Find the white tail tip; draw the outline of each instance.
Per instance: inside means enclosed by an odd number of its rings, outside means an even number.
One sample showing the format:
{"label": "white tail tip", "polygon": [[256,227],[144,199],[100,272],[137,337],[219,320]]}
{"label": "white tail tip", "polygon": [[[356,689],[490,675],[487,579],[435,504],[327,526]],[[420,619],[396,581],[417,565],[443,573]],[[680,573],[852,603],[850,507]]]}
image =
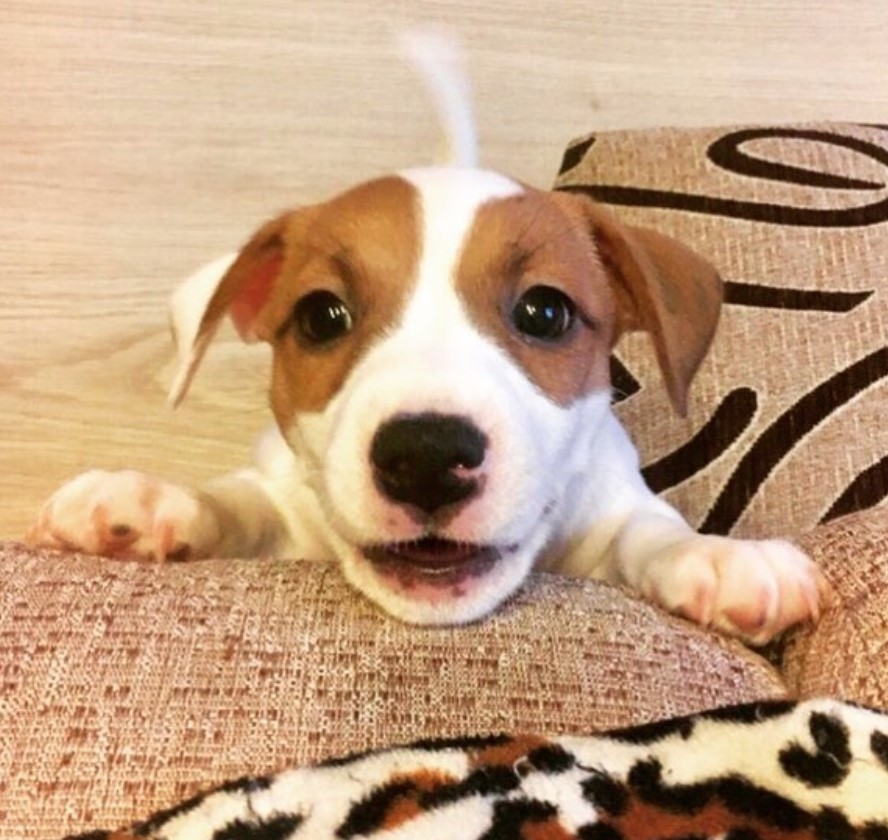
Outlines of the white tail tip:
{"label": "white tail tip", "polygon": [[401,49],[414,65],[425,83],[434,102],[447,139],[450,165],[470,168],[477,167],[479,162],[477,135],[472,111],[470,85],[466,68],[465,57],[456,36],[442,29],[420,29],[400,33]]}

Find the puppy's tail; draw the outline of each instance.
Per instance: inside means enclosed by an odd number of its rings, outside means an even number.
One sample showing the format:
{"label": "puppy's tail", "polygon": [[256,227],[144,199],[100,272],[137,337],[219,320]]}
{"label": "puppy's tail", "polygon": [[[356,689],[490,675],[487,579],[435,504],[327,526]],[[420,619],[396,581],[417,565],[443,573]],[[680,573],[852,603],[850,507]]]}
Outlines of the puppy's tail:
{"label": "puppy's tail", "polygon": [[448,144],[448,161],[450,165],[470,168],[477,167],[479,162],[478,142],[471,104],[471,93],[464,55],[456,36],[442,29],[418,29],[400,33],[401,49],[410,60],[425,83],[436,107]]}

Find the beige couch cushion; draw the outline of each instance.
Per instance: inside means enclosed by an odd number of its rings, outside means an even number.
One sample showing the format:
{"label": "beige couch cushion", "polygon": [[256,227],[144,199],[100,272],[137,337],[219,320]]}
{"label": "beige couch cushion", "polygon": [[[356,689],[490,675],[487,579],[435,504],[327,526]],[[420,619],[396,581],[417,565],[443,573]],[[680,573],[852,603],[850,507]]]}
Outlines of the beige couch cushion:
{"label": "beige couch cushion", "polygon": [[847,516],[821,527],[800,539],[800,543],[822,568],[835,589],[835,605],[824,614],[817,628],[802,627],[792,632],[784,639],[783,668],[786,679],[794,693],[801,697],[828,696],[847,699],[888,710],[888,510],[876,509]]}
{"label": "beige couch cushion", "polygon": [[888,128],[825,124],[777,128],[652,130],[604,133],[572,143],[556,184],[562,189],[584,192],[612,205],[621,220],[662,230],[697,248],[718,266],[726,282],[726,306],[712,351],[692,389],[690,417],[682,420],[672,412],[645,337],[633,334],[617,350],[626,371],[616,378],[617,391],[630,396],[618,408],[640,449],[649,481],[704,531],[754,536],[807,531],[824,520],[884,502],[888,491],[888,423],[884,422],[888,380]]}
{"label": "beige couch cushion", "polygon": [[8,546],[0,557],[0,734],[0,837],[28,838],[61,835],[67,828],[120,824],[173,803],[212,783],[356,750],[426,737],[507,731],[580,733],[691,712],[721,704],[786,695],[780,676],[762,660],[739,645],[669,617],[620,590],[600,584],[541,575],[490,620],[464,628],[434,629],[408,627],[386,617],[350,589],[334,566],[286,561],[215,561],[155,566],[46,554]]}

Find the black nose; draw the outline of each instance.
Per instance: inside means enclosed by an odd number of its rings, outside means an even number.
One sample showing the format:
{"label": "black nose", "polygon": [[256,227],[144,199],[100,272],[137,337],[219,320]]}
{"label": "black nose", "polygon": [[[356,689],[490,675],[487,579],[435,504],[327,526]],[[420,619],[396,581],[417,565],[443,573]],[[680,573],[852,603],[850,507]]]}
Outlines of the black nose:
{"label": "black nose", "polygon": [[443,507],[465,501],[478,490],[478,480],[465,474],[483,464],[487,446],[486,436],[466,419],[456,416],[431,413],[400,415],[385,423],[378,429],[372,442],[370,456],[380,490],[393,501],[415,507],[429,515]]}

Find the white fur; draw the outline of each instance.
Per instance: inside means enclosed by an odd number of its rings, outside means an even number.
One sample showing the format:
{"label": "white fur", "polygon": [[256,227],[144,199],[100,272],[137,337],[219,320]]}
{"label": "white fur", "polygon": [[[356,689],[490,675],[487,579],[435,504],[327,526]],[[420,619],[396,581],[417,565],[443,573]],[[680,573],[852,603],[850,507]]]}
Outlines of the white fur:
{"label": "white fur", "polygon": [[198,340],[198,332],[203,315],[222,277],[234,261],[236,254],[232,253],[219,258],[198,270],[175,290],[170,300],[171,327],[179,358],[178,372],[168,394],[168,400],[172,406],[177,406],[185,396],[195,372],[215,332],[211,330]]}
{"label": "white fur", "polygon": [[407,32],[401,35],[401,48],[412,62],[426,85],[435,105],[447,140],[448,152],[447,165],[459,167],[476,167],[478,163],[478,145],[471,105],[470,85],[465,66],[465,58],[456,40],[443,30],[426,29]]}

